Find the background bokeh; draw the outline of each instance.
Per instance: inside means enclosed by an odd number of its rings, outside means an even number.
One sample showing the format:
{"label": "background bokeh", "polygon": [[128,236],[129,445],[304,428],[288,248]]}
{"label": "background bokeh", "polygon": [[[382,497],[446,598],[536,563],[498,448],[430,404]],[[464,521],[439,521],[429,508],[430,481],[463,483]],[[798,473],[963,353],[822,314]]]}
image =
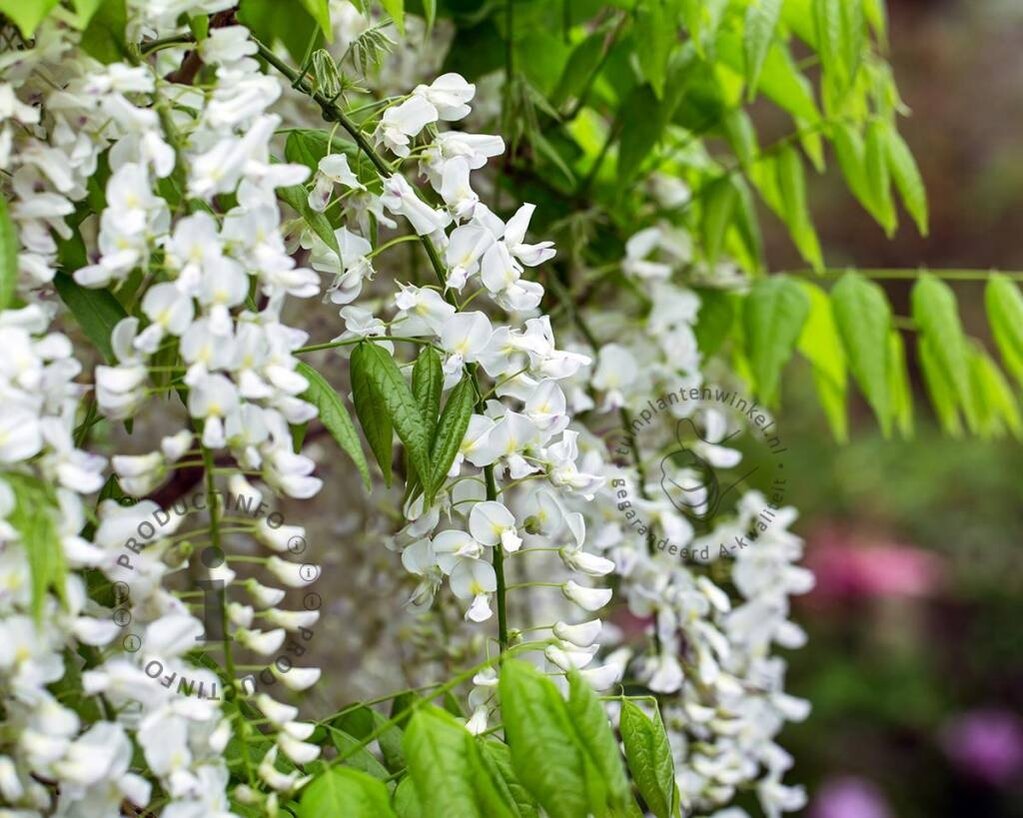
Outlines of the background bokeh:
{"label": "background bokeh", "polygon": [[[853,441],[843,448],[833,444],[811,396],[808,373],[792,372],[783,406],[794,481],[788,498],[801,509],[810,562],[818,574],[818,590],[800,602],[797,617],[810,632],[809,646],[791,655],[790,690],[814,702],[812,718],[789,729],[781,741],[796,757],[795,777],[810,789],[812,818],[915,818],[919,816],[1023,816],[1023,449],[1017,441],[948,440],[937,433],[925,401],[918,401],[916,437],[909,441],[882,441],[865,407],[853,405]],[[836,169],[814,179],[809,199],[831,264],[878,268],[916,266],[1023,269],[1023,5],[1018,0],[890,0],[892,59],[904,100],[913,113],[901,126],[925,176],[932,210],[932,234],[922,239],[907,222],[891,242],[847,194]],[[989,345],[983,308],[983,283],[955,284],[967,331]],[[802,266],[777,224],[768,239],[771,267],[778,271]],[[887,283],[896,310],[907,315],[908,285],[900,282]],[[914,367],[915,389],[923,389]]]}

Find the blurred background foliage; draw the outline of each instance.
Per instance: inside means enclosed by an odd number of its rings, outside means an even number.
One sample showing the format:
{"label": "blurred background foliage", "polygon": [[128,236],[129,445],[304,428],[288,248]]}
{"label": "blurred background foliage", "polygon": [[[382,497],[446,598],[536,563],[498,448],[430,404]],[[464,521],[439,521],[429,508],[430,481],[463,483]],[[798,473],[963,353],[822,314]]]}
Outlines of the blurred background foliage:
{"label": "blurred background foliage", "polygon": [[[784,401],[785,434],[793,481],[787,499],[800,509],[811,562],[818,574],[819,588],[801,604],[797,616],[811,634],[807,648],[791,653],[791,690],[814,701],[814,716],[782,737],[796,758],[797,777],[810,787],[813,818],[871,818],[933,816],[1023,816],[1023,453],[1018,442],[954,441],[939,435],[928,412],[918,410],[916,437],[910,441],[882,440],[865,406],[853,407],[851,444],[836,447],[813,399],[810,371],[805,367],[791,373]],[[893,241],[850,199],[836,167],[808,179],[815,220],[831,263],[872,267],[972,267],[1023,268],[1023,208],[1019,207],[1023,176],[1023,3],[1011,0],[890,0],[891,58],[902,95],[912,114],[900,124],[928,185],[932,229],[926,239],[905,223]],[[983,284],[962,283],[955,286],[966,330],[990,346],[983,317]],[[787,269],[800,263],[781,225],[766,219],[765,243],[771,269]],[[907,313],[910,282],[884,283],[897,312]],[[916,360],[909,362],[914,391],[923,394]]]}

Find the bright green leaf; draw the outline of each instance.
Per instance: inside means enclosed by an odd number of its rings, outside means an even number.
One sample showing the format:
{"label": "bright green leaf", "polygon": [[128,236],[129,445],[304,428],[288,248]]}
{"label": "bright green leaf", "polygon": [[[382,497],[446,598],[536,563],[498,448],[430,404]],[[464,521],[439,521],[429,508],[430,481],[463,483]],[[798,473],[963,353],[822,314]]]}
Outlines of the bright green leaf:
{"label": "bright green leaf", "polygon": [[9,473],[2,478],[14,492],[15,505],[7,517],[12,527],[17,531],[28,562],[31,579],[31,604],[33,616],[38,624],[43,615],[46,593],[52,587],[64,600],[67,570],[60,534],[57,528],[55,514],[55,498],[51,497],[44,485],[33,478],[24,475]]}
{"label": "bright green leaf", "polygon": [[404,36],[405,31],[404,26],[404,0],[379,0],[384,9],[394,22],[400,35]]}
{"label": "bright green leaf", "polygon": [[636,54],[644,76],[650,84],[658,98],[663,98],[669,58],[676,41],[676,29],[673,23],[673,16],[663,0],[647,0],[636,7],[634,36],[636,40]]}
{"label": "bright green leaf", "polygon": [[883,290],[876,284],[853,273],[847,273],[831,290],[832,310],[852,374],[875,413],[884,433],[888,434],[891,427],[892,411],[888,371],[889,363],[889,337],[891,329],[891,310]]}
{"label": "bright green leaf", "polygon": [[580,818],[590,811],[586,757],[584,749],[580,747],[565,702],[552,682],[538,670],[521,660],[510,659],[503,662],[499,683],[499,692],[505,731],[516,776],[551,818]]}
{"label": "bright green leaf", "polygon": [[0,13],[6,16],[17,25],[25,39],[32,37],[37,27],[57,4],[58,0],[0,0]]}
{"label": "bright green leaf", "polygon": [[892,401],[892,409],[895,423],[901,435],[905,438],[910,438],[913,433],[913,406],[911,389],[904,345],[901,334],[893,329],[890,335],[889,350],[889,391]]}
{"label": "bright green leaf", "polygon": [[957,396],[959,405],[972,429],[976,417],[972,402],[974,398],[970,386],[969,361],[967,341],[960,321],[954,293],[949,286],[932,275],[925,274],[915,283],[911,297],[913,318],[922,336],[929,341],[937,363],[941,368]]}
{"label": "bright green leaf", "polygon": [[746,10],[744,33],[744,49],[746,65],[746,78],[749,99],[754,99],[761,72],[776,31],[782,7],[782,0],[752,0]]}
{"label": "bright green leaf", "polygon": [[395,818],[395,814],[390,805],[387,789],[381,782],[359,771],[335,766],[326,770],[303,789],[297,812],[297,818],[324,818],[328,816],[344,816],[348,818]]}
{"label": "bright green leaf", "polygon": [[1019,384],[1023,385],[1023,295],[1016,284],[1004,275],[996,274],[990,278],[986,288],[985,295],[986,310],[992,334],[1006,368]]}
{"label": "bright green leaf", "polygon": [[887,161],[892,177],[907,211],[913,218],[921,235],[927,236],[929,228],[929,218],[927,196],[923,179],[910,149],[902,137],[892,125],[880,125],[887,152]]}
{"label": "bright green leaf", "polygon": [[781,371],[792,355],[810,310],[810,300],[799,284],[785,276],[771,276],[757,280],[744,302],[743,323],[746,348],[758,395],[768,405],[776,404]]}
{"label": "bright green leaf", "polygon": [[579,737],[579,742],[587,751],[608,791],[610,807],[624,811],[630,799],[630,790],[617,741],[610,727],[605,709],[589,684],[574,668],[568,675],[569,691],[567,706],[570,717]]}
{"label": "bright green leaf", "polygon": [[796,148],[786,144],[779,152],[776,167],[778,186],[781,199],[782,210],[779,214],[786,223],[793,239],[802,256],[817,270],[823,269],[824,263],[819,241],[812,222],[806,199],[806,184],[803,163]]}
{"label": "bright green leaf", "polygon": [[957,400],[954,388],[941,366],[930,339],[922,337],[918,340],[919,359],[926,388],[936,415],[944,432],[954,438],[962,435],[962,426],[957,406]]}
{"label": "bright green leaf", "polygon": [[559,107],[569,100],[578,97],[584,92],[588,80],[599,65],[603,55],[606,32],[596,31],[588,36],[573,49],[551,96],[551,104]]}
{"label": "bright green leaf", "polygon": [[889,170],[889,158],[888,141],[883,127],[877,120],[867,124],[864,146],[864,169],[870,197],[876,209],[875,216],[889,237],[893,235],[897,226],[897,217],[891,190],[891,178]]}
{"label": "bright green leaf", "polygon": [[798,342],[798,350],[811,364],[817,394],[836,440],[843,443],[848,440],[848,425],[846,407],[847,379],[847,363],[830,302],[826,293],[820,287],[804,281],[801,285],[809,299],[810,311]]}
{"label": "bright green leaf", "polygon": [[7,309],[11,304],[15,294],[18,272],[17,264],[18,242],[16,229],[9,215],[6,199],[0,195],[0,310]]}
{"label": "bright green leaf", "polygon": [[333,39],[333,28],[331,24],[329,4],[329,0],[300,0],[301,4],[317,23],[327,41],[332,43]]}
{"label": "bright green leaf", "polygon": [[673,757],[664,727],[658,713],[653,720],[646,715],[640,707],[631,701],[625,700],[622,705],[620,719],[620,728],[629,769],[635,784],[651,812],[658,818],[671,818],[674,810],[675,774]]}
{"label": "bright green leaf", "polygon": [[701,193],[703,204],[700,222],[701,237],[708,266],[713,266],[720,254],[728,229],[731,225],[738,197],[736,189],[728,176],[722,176],[709,183]]}
{"label": "bright green leaf", "polygon": [[432,444],[438,419],[444,377],[440,355],[433,346],[424,346],[421,351],[414,365],[412,375],[412,390],[429,430],[429,436]]}

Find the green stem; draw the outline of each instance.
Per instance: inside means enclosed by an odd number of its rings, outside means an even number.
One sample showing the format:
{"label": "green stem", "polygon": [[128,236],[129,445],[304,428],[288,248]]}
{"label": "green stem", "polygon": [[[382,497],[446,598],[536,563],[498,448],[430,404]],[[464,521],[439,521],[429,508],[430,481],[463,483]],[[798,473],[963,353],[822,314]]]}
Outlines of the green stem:
{"label": "green stem", "polygon": [[1023,281],[1023,271],[1009,271],[951,268],[930,269],[925,267],[917,268],[851,268],[828,268],[819,272],[807,269],[801,270],[784,271],[786,274],[810,278],[839,277],[848,272],[854,272],[867,278],[879,280],[915,280],[925,273],[944,280],[955,281],[977,281],[986,282],[995,274],[1003,275],[1015,281]]}

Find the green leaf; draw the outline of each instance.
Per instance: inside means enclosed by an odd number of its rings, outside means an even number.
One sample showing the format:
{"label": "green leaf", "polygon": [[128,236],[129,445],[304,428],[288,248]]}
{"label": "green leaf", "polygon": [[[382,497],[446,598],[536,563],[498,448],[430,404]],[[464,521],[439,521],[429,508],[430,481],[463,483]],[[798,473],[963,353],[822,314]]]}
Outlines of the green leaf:
{"label": "green leaf", "polygon": [[878,285],[852,273],[847,273],[831,290],[831,302],[834,316],[852,374],[875,413],[883,431],[887,435],[891,427],[892,404],[889,383],[889,337],[891,329],[891,310],[884,292]]}
{"label": "green leaf", "polygon": [[58,272],[53,279],[57,292],[87,336],[100,352],[108,363],[117,363],[111,344],[110,336],[117,323],[128,315],[123,307],[108,289],[90,289],[79,286],[67,273]]}
{"label": "green leaf", "polygon": [[[390,354],[382,347],[370,342],[363,342],[356,348],[364,372],[375,398],[374,403],[385,412],[409,455],[411,463],[417,474],[424,475],[430,474],[430,436],[429,429],[412,392]],[[362,422],[363,414],[359,411],[357,402],[357,412]],[[353,367],[355,357],[353,352]]]}
{"label": "green leaf", "polygon": [[295,61],[302,61],[307,54],[309,42],[314,38],[318,38],[320,25],[306,9],[305,2],[281,2],[281,0],[241,0],[237,16],[238,21],[250,29],[259,39],[268,44],[281,42]]}
{"label": "green leaf", "polygon": [[674,763],[669,742],[659,715],[652,720],[632,701],[624,700],[620,717],[620,729],[625,749],[627,763],[636,787],[646,803],[649,810],[658,818],[671,818],[674,809],[675,779]]}
{"label": "green leaf", "polygon": [[430,454],[431,466],[430,477],[427,489],[428,498],[431,499],[443,483],[459,450],[466,433],[476,400],[476,392],[473,379],[464,374],[462,379],[452,390],[438,421]]}
{"label": "green leaf", "polygon": [[892,177],[907,211],[913,218],[921,235],[928,236],[929,222],[927,195],[921,174],[909,147],[893,125],[887,123],[880,126],[887,154],[887,161]]}
{"label": "green leaf", "polygon": [[80,44],[83,50],[101,62],[108,64],[131,58],[126,39],[127,14],[124,0],[102,0],[82,34]]}
{"label": "green leaf", "polygon": [[744,303],[743,322],[747,352],[758,395],[767,405],[775,405],[777,398],[781,371],[792,355],[810,310],[810,301],[805,291],[792,279],[779,275],[760,279],[754,284]]}
{"label": "green leaf", "polygon": [[359,771],[340,767],[331,767],[317,777],[303,789],[300,802],[296,812],[297,818],[325,818],[329,816],[343,816],[347,818],[395,818],[395,813],[391,808],[387,789],[382,783]]}
{"label": "green leaf", "polygon": [[[840,121],[831,125],[831,136],[840,167],[850,190],[871,216],[884,228],[888,225],[893,225],[895,218],[894,208],[887,185],[883,185],[871,180],[867,166],[866,151],[863,138],[854,127],[845,122]],[[882,160],[877,156],[872,154],[871,161],[876,165]],[[886,191],[881,199],[877,198],[883,186]],[[887,174],[887,165],[879,172]]]}
{"label": "green leaf", "polygon": [[512,801],[522,818],[539,818],[539,808],[537,803],[518,779],[515,773],[511,757],[511,752],[507,745],[494,739],[484,740],[480,745],[483,760],[492,765],[499,773],[506,785]]}
{"label": "green leaf", "polygon": [[425,17],[427,28],[427,36],[432,31],[436,17],[437,0],[423,0],[424,17]]}
{"label": "green leaf", "polygon": [[889,390],[892,400],[892,407],[895,423],[901,435],[905,438],[913,437],[913,411],[912,394],[903,340],[899,332],[893,329],[890,335],[889,350]]}
{"label": "green leaf", "polygon": [[65,602],[67,568],[60,536],[55,519],[55,502],[48,493],[44,484],[28,476],[9,473],[2,476],[13,491],[15,502],[14,509],[7,515],[11,526],[17,531],[28,562],[31,578],[31,606],[34,619],[38,624],[42,618],[47,590],[53,588]]}
{"label": "green leaf", "polygon": [[14,298],[18,276],[17,257],[19,247],[16,229],[9,215],[7,203],[5,197],[0,196],[0,310],[7,309],[11,304]]}
{"label": "green leaf", "polygon": [[306,363],[300,362],[295,368],[309,383],[308,389],[301,395],[302,399],[316,406],[321,422],[341,449],[350,456],[362,477],[363,483],[368,491],[371,487],[369,468],[358,435],[349,413],[340,397],[322,375]]}
{"label": "green leaf", "polygon": [[748,97],[751,101],[755,96],[761,73],[777,27],[781,12],[782,0],[751,0],[746,12],[744,32],[744,48],[746,67],[746,80],[748,88]]}
{"label": "green leaf", "polygon": [[727,292],[720,290],[696,288],[696,292],[700,299],[700,303],[695,330],[699,350],[706,359],[718,351],[732,330],[735,318],[735,309],[733,296]]}
{"label": "green leaf", "polygon": [[334,745],[340,753],[345,755],[344,764],[369,776],[374,780],[384,782],[391,776],[388,770],[365,746],[361,746],[362,740],[332,725],[327,725],[326,728]]}
{"label": "green leaf", "polygon": [[779,152],[776,165],[778,188],[781,199],[782,211],[780,215],[785,222],[796,245],[804,259],[819,271],[824,267],[822,252],[810,215],[806,200],[806,185],[803,164],[797,150],[790,145],[785,145]]}
{"label": "green leaf", "polygon": [[944,432],[953,437],[962,436],[962,428],[954,388],[943,371],[930,339],[921,337],[918,342],[919,358],[926,388],[936,415]]}
{"label": "green leaf", "polygon": [[816,391],[836,441],[844,443],[848,440],[848,426],[846,408],[847,378],[847,363],[830,302],[826,293],[819,286],[803,281],[801,285],[809,299],[810,311],[798,342],[798,350],[811,364]]}
{"label": "green leaf", "polygon": [[599,65],[603,55],[606,33],[598,30],[587,37],[573,49],[563,70],[550,100],[552,105],[559,107],[570,99],[577,98],[582,94],[590,77]]}
{"label": "green leaf", "polygon": [[17,25],[23,36],[27,39],[32,37],[39,24],[48,16],[50,12],[57,4],[58,0],[0,0],[0,13],[6,16]]}
{"label": "green leaf", "polygon": [[403,746],[424,818],[450,818],[457,815],[467,818],[510,818],[515,815],[498,797],[480,764],[473,738],[459,721],[445,711],[433,706],[420,708],[413,716],[404,737]]}
{"label": "green leaf", "polygon": [[976,415],[973,410],[967,342],[959,318],[955,296],[950,287],[932,275],[924,274],[918,280],[913,289],[911,298],[913,318],[922,336],[929,341],[937,363],[941,368],[952,387],[969,425],[973,427]]}
{"label": "green leaf", "polygon": [[865,27],[862,0],[813,0],[813,11],[818,50],[825,77],[825,85],[830,91],[830,98],[836,103],[854,81],[861,61],[865,38]]}
{"label": "green leaf", "polygon": [[416,360],[412,375],[412,391],[429,430],[429,438],[433,440],[438,418],[444,377],[440,355],[433,346],[424,346]]}
{"label": "green leaf", "polygon": [[1006,368],[1019,384],[1023,386],[1023,295],[1016,284],[1003,274],[993,274],[989,280],[985,292],[986,309],[992,334]]}
{"label": "green leaf", "polygon": [[620,137],[617,165],[617,177],[619,186],[624,187],[629,183],[638,171],[644,160],[652,154],[660,139],[664,124],[661,117],[660,104],[650,85],[640,85],[633,90],[620,109],[619,118],[623,124]]}
{"label": "green leaf", "polygon": [[78,26],[81,30],[86,27],[94,14],[96,13],[103,0],[73,0],[73,5],[78,17]]}
{"label": "green leaf", "polygon": [[736,189],[728,176],[722,176],[707,184],[706,191],[702,194],[703,204],[700,225],[702,241],[708,265],[713,265],[719,256],[728,229],[731,225],[738,197]]}
{"label": "green leaf", "polygon": [[394,808],[398,818],[423,818],[423,813],[416,794],[414,783],[410,776],[405,776],[398,784],[393,796]]}
{"label": "green leaf", "polygon": [[329,4],[329,0],[300,0],[301,4],[316,22],[321,30],[327,42],[333,42],[333,28],[331,24]]}
{"label": "green leaf", "polygon": [[375,740],[379,746],[386,765],[391,772],[397,772],[404,769],[406,765],[402,748],[403,731],[399,726],[391,724],[379,713],[366,705],[360,705],[352,709],[344,711],[331,721],[331,725],[360,740],[364,740],[378,729],[383,728],[383,732],[376,736]]}
{"label": "green leaf", "polygon": [[392,486],[393,433],[393,425],[375,392],[369,370],[368,354],[364,351],[366,345],[358,344],[352,352],[350,360],[350,374],[354,407],[368,443],[382,472],[387,487]]}
{"label": "green leaf", "polygon": [[608,792],[610,807],[624,811],[630,799],[630,788],[617,742],[609,724],[606,711],[591,687],[576,669],[568,672],[569,692],[567,706],[570,717],[578,735],[580,745],[585,748]]}
{"label": "green leaf", "polygon": [[386,12],[393,20],[397,28],[400,35],[404,36],[405,31],[404,24],[404,0],[380,0],[381,4]]}
{"label": "green leaf", "polygon": [[672,15],[662,0],[646,0],[637,7],[634,20],[637,58],[644,77],[650,84],[658,98],[663,97],[669,59],[677,34]]}
{"label": "green leaf", "polygon": [[999,368],[979,344],[973,343],[970,350],[971,378],[973,389],[978,398],[976,402],[982,414],[980,421],[982,432],[988,436],[1001,436],[1007,431],[1018,439],[1023,435],[1023,422],[1015,395]]}
{"label": "green leaf", "polygon": [[278,196],[298,213],[310,228],[337,256],[339,261],[343,264],[339,244],[333,227],[324,213],[313,210],[309,205],[307,191],[300,185],[277,188]]}
{"label": "green leaf", "polygon": [[883,127],[879,122],[873,121],[867,124],[865,140],[864,165],[868,189],[876,211],[874,215],[889,237],[893,235],[897,226],[896,210],[892,196],[888,159],[889,151]]}
{"label": "green leaf", "polygon": [[503,663],[499,683],[499,693],[506,736],[516,776],[551,818],[579,818],[590,813],[585,751],[579,746],[567,707],[554,684],[534,667],[519,660],[509,659]]}

